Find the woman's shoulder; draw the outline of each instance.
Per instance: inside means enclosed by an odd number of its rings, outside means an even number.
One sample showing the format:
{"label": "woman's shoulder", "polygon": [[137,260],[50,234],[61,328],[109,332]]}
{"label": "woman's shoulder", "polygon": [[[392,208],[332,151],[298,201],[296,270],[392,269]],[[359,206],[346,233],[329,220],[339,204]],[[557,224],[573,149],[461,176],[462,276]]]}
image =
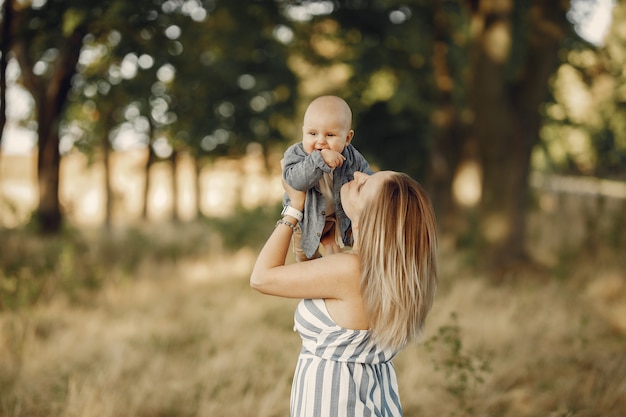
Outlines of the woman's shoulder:
{"label": "woman's shoulder", "polygon": [[361,278],[360,275],[360,261],[357,253],[351,252],[345,252],[336,254],[327,257],[327,261],[331,263],[331,268],[335,275],[336,279],[342,289],[340,297],[325,300],[325,304],[332,319],[337,325],[346,329],[359,330],[365,330],[369,328],[369,323],[363,309],[362,298],[360,287]]}
{"label": "woman's shoulder", "polygon": [[357,254],[350,251],[338,253],[324,257],[328,263],[330,270],[334,271],[337,275],[346,276],[351,276],[360,283],[360,260]]}
{"label": "woman's shoulder", "polygon": [[328,256],[327,255],[327,259],[331,259],[338,262],[349,264],[352,266],[359,266],[360,260],[357,252],[355,252],[350,249]]}

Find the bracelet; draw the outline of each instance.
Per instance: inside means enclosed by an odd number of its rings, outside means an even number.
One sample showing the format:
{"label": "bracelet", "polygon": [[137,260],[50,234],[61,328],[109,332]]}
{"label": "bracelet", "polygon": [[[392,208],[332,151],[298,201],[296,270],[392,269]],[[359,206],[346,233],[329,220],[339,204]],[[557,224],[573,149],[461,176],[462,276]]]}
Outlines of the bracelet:
{"label": "bracelet", "polygon": [[275,226],[276,228],[279,224],[283,224],[286,225],[290,227],[294,233],[297,231],[297,226],[288,221],[283,219],[279,219],[276,223]]}

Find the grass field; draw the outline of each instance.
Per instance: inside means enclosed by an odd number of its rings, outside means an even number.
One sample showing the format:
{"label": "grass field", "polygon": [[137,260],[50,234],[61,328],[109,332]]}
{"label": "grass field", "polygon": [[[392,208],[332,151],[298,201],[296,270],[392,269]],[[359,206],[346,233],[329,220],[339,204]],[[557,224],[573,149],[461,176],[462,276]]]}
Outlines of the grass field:
{"label": "grass field", "polygon": [[[291,378],[301,341],[292,329],[295,301],[259,295],[248,287],[248,274],[257,250],[233,245],[212,235],[210,224],[197,224],[163,230],[138,232],[105,238],[70,235],[52,243],[25,242],[19,234],[4,236],[2,280],[5,308],[0,314],[0,417],[85,417],[288,416]],[[524,268],[497,283],[473,269],[465,254],[443,246],[440,255],[440,286],[422,344],[410,346],[395,358],[406,417],[454,416],[621,417],[626,414],[626,267],[620,255],[577,256],[565,268]],[[40,285],[29,294],[27,283]],[[12,297],[22,300],[8,308]]]}

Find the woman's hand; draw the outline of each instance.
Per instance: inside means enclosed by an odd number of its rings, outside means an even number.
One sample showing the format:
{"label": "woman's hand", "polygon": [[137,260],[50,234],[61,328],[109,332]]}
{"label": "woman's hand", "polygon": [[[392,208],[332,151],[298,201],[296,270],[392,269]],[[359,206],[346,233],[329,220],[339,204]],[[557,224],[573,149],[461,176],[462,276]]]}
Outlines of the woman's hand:
{"label": "woman's hand", "polygon": [[[290,201],[290,206],[300,211],[304,210],[305,199],[306,193],[303,191],[299,191],[294,189],[286,183],[283,176],[281,176],[283,189],[284,189],[288,196]],[[284,164],[282,158],[280,162],[281,164],[281,169],[284,169]]]}

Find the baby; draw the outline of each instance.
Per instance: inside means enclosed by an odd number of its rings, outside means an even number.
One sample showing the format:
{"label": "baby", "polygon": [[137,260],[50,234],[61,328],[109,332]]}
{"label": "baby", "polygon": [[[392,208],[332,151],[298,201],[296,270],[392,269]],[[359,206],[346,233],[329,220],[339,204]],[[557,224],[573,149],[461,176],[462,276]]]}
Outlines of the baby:
{"label": "baby", "polygon": [[[342,247],[352,245],[351,223],[343,211],[340,199],[340,190],[342,185],[352,180],[355,171],[360,171],[370,175],[373,173],[364,157],[350,144],[355,132],[351,129],[352,119],[352,111],[344,100],[335,96],[321,96],[312,101],[305,112],[302,129],[303,133],[302,142],[292,145],[285,151],[283,162],[283,179],[294,189],[306,192],[306,200],[303,217],[300,221],[300,230],[294,234],[293,246],[297,262],[321,257],[319,249],[321,243],[326,254],[338,252]],[[294,209],[289,206],[289,199],[285,193],[283,214],[292,214]],[[301,213],[295,213],[299,218]]]}

